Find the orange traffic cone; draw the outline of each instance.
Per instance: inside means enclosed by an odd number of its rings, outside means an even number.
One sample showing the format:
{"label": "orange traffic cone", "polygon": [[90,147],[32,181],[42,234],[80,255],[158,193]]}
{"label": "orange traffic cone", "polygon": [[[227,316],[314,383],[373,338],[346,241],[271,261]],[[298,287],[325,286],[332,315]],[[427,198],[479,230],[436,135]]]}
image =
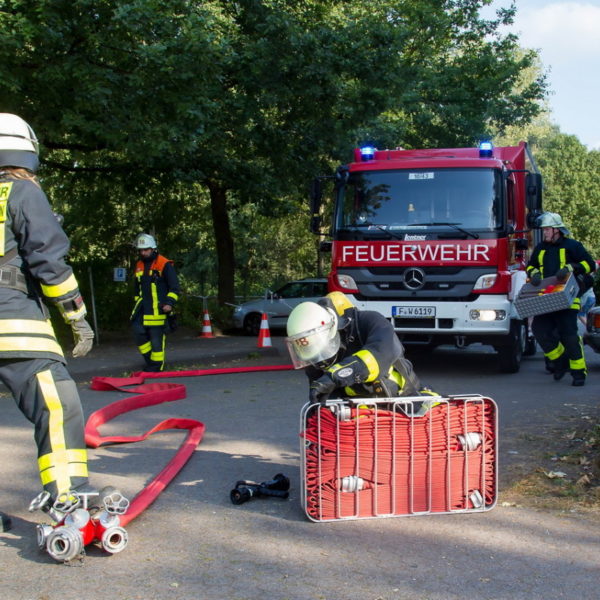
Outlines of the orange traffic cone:
{"label": "orange traffic cone", "polygon": [[270,332],[268,322],[267,314],[263,312],[262,316],[257,345],[258,348],[270,347],[272,346]]}
{"label": "orange traffic cone", "polygon": [[204,309],[203,323],[202,332],[199,337],[204,338],[213,338],[214,336],[212,330],[209,313],[207,309]]}

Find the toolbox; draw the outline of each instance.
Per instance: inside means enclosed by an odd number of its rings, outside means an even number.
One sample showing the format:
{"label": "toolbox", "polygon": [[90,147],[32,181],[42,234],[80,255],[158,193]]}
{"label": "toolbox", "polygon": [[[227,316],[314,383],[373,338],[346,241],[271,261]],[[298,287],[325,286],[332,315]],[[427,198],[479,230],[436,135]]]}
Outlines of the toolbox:
{"label": "toolbox", "polygon": [[[515,301],[515,307],[521,319],[525,318],[557,311],[567,309],[571,306],[578,293],[579,286],[576,277],[571,273],[565,283],[559,283],[554,276],[543,279],[539,286],[534,286],[529,283],[524,284],[519,293]],[[547,293],[543,292],[551,286],[557,286],[559,285],[565,286],[559,291],[554,291]]]}

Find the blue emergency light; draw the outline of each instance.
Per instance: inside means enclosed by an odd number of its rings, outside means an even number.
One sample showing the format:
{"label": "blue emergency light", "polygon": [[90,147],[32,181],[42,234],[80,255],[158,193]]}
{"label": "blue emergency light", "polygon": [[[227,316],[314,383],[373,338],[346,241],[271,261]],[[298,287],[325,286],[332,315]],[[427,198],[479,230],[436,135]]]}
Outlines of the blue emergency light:
{"label": "blue emergency light", "polygon": [[491,158],[493,155],[493,143],[490,141],[482,141],[479,145],[479,154],[481,158]]}
{"label": "blue emergency light", "polygon": [[372,146],[365,146],[360,148],[360,150],[362,161],[366,161],[373,160],[374,158],[375,151],[376,149]]}

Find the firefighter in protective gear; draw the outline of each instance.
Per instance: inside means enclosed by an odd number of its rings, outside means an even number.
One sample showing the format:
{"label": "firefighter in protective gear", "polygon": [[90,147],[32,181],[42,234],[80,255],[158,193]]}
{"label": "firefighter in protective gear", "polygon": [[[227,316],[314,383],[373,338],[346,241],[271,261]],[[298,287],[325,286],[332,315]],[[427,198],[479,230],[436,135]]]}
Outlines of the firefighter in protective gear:
{"label": "firefighter in protective gear", "polygon": [[172,261],[159,254],[154,237],[143,232],[136,239],[135,246],[140,254],[135,269],[135,302],[131,317],[132,327],[136,343],[139,351],[145,359],[146,371],[154,372],[163,370],[165,359],[165,344],[167,327],[174,329],[174,307],[178,299],[180,291],[177,275]]}
{"label": "firefighter in protective gear", "polygon": [[45,301],[54,304],[72,329],[75,341],[73,356],[85,356],[93,345],[93,332],[85,319],[86,309],[72,270],[63,260],[69,249],[69,241],[51,208],[35,174],[38,166],[38,141],[31,127],[21,118],[12,114],[0,113],[0,379],[11,392],[22,412],[35,426],[35,440],[38,450],[38,465],[42,484],[52,501],[75,490],[88,488],[88,473],[82,408],[76,386],[65,366],[66,361],[51,324]]}
{"label": "firefighter in protective gear", "polygon": [[333,292],[316,302],[304,302],[294,308],[288,319],[286,343],[295,368],[304,368],[309,380],[309,401],[323,403],[330,397],[383,397],[437,395],[421,385],[410,363],[404,356],[404,349],[389,321],[376,311],[361,311],[357,310],[342,292]]}
{"label": "firefighter in protective gear", "polygon": [[587,373],[582,341],[578,331],[577,317],[581,307],[581,297],[593,283],[592,273],[597,266],[589,253],[581,243],[569,237],[570,233],[560,216],[556,213],[546,212],[541,215],[538,225],[542,230],[543,239],[534,249],[526,269],[532,285],[539,286],[543,278],[554,276],[560,281],[565,281],[572,272],[579,283],[579,291],[571,306],[567,309],[535,316],[532,322],[532,330],[536,339],[544,351],[548,368],[557,382],[570,370],[572,377],[572,386],[584,386]]}

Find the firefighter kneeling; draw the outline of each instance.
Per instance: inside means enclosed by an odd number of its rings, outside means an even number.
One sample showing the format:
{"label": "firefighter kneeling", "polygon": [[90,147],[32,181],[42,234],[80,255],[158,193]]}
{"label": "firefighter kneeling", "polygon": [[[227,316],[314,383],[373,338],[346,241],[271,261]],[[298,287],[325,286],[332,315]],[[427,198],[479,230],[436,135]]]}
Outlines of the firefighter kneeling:
{"label": "firefighter kneeling", "polygon": [[389,321],[380,313],[373,311],[359,311],[342,292],[333,292],[316,302],[303,302],[292,311],[288,320],[286,341],[295,369],[304,368],[310,382],[309,397],[310,403],[324,403],[329,398],[351,398],[438,395],[422,386],[409,361],[404,356],[404,349]]}

